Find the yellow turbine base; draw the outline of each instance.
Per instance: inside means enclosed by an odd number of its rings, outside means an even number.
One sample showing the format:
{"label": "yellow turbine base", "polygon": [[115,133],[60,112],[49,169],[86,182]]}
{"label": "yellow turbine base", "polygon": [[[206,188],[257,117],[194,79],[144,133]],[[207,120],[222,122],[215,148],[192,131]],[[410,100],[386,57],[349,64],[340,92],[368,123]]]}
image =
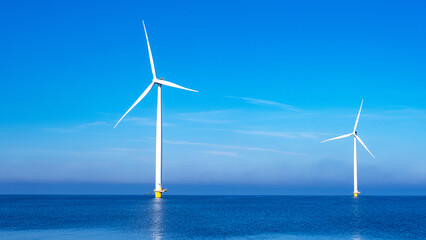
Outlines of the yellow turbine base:
{"label": "yellow turbine base", "polygon": [[162,198],[162,192],[160,192],[156,191],[155,194],[155,198]]}
{"label": "yellow turbine base", "polygon": [[358,197],[358,194],[361,192],[354,192],[354,197]]}

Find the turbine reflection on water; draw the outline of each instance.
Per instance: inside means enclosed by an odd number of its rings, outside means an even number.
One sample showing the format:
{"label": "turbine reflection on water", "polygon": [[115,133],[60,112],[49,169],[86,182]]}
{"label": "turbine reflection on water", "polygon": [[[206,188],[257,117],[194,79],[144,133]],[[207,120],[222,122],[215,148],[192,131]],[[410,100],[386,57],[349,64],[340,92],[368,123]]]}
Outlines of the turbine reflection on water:
{"label": "turbine reflection on water", "polygon": [[163,236],[163,206],[164,202],[162,198],[153,198],[151,204],[151,211],[152,209],[151,216],[152,216],[151,227],[152,239],[159,240],[161,240]]}
{"label": "turbine reflection on water", "polygon": [[361,215],[359,208],[359,201],[360,201],[358,197],[353,197],[352,200],[353,200],[352,207],[352,217],[354,225],[353,226],[353,234],[351,238],[353,240],[362,240],[363,238],[361,236],[359,229],[361,227],[360,223],[360,219]]}

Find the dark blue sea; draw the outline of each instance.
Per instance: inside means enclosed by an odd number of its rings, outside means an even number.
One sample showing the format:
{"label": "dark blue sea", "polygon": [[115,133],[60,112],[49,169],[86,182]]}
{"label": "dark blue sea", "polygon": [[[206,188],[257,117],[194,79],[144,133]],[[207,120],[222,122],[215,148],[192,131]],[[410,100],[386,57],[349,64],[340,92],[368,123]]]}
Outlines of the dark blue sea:
{"label": "dark blue sea", "polygon": [[162,199],[155,199],[151,196],[106,196],[20,195],[0,195],[0,239],[23,240],[31,239],[68,240],[93,240],[103,239],[107,240],[126,239],[288,239],[292,240],[311,239],[426,239],[426,197],[413,197],[363,196],[356,198],[349,196],[175,196],[167,195]]}

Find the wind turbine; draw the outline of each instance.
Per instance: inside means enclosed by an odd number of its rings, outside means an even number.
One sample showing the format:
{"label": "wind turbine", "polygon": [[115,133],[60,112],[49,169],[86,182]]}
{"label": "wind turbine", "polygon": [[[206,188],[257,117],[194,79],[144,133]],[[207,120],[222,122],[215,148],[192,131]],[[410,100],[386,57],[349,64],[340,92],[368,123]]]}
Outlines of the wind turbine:
{"label": "wind turbine", "polygon": [[321,143],[333,140],[344,138],[352,136],[354,137],[354,196],[357,197],[360,193],[358,190],[357,170],[357,149],[356,147],[357,139],[371,155],[374,159],[375,158],[374,156],[366,146],[359,136],[358,135],[356,130],[358,123],[362,107],[363,101],[364,100],[362,100],[358,115],[355,124],[354,129],[352,133],[347,134],[333,138],[322,141]]}
{"label": "wind turbine", "polygon": [[199,92],[198,91],[186,88],[173,83],[168,81],[163,80],[163,78],[158,79],[156,76],[152,54],[144,21],[142,21],[145,33],[149,55],[151,67],[152,72],[153,76],[152,82],[139,97],[127,111],[120,119],[114,127],[115,128],[128,113],[148,94],[155,84],[158,86],[157,105],[157,112],[156,135],[156,157],[155,188],[154,190],[156,198],[162,198],[162,193],[168,191],[162,187],[162,93],[162,87],[163,85],[181,89],[195,92]]}

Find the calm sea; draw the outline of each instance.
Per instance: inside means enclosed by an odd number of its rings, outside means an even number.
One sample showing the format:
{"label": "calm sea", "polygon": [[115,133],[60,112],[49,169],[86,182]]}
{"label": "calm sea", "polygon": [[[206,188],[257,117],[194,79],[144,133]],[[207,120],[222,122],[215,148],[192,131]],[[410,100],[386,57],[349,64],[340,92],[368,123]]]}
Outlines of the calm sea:
{"label": "calm sea", "polygon": [[0,239],[27,240],[41,239],[58,240],[94,240],[103,239],[107,240],[126,239],[288,239],[292,240],[311,239],[426,239],[426,197],[384,197],[362,196],[356,199],[349,196],[175,196],[167,195],[162,199],[155,199],[151,196],[87,196],[21,195],[0,195]]}

